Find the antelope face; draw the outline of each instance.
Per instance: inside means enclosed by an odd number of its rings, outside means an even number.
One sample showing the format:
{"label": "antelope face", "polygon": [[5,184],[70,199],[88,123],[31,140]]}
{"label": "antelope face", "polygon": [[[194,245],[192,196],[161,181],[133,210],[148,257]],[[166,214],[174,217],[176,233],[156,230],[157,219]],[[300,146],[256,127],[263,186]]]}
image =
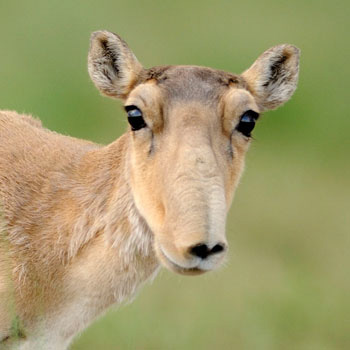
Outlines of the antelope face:
{"label": "antelope face", "polygon": [[245,72],[239,76],[208,68],[192,66],[173,66],[144,69],[122,39],[116,35],[108,32],[95,32],[92,37],[89,59],[89,71],[93,81],[103,93],[123,99],[130,127],[127,159],[130,183],[136,206],[154,233],[155,251],[160,261],[171,270],[184,274],[198,274],[215,268],[222,262],[227,251],[227,241],[225,235],[226,216],[244,166],[244,157],[251,141],[251,134],[260,112],[276,107],[289,99],[295,90],[298,74],[298,49],[290,45],[277,46],[267,51]]}
{"label": "antelope face", "polygon": [[[160,260],[170,269],[183,273],[195,273],[211,270],[222,261],[227,250],[225,231],[226,214],[231,202],[233,192],[243,169],[243,159],[250,142],[249,132],[242,132],[241,128],[251,128],[258,116],[258,108],[251,95],[244,89],[236,78],[210,69],[197,67],[178,67],[161,68],[156,78],[154,76],[132,90],[125,103],[130,124],[134,131],[130,134],[132,147],[129,154],[131,183],[137,206],[155,234],[155,249]],[[242,121],[243,116],[250,121]]]}

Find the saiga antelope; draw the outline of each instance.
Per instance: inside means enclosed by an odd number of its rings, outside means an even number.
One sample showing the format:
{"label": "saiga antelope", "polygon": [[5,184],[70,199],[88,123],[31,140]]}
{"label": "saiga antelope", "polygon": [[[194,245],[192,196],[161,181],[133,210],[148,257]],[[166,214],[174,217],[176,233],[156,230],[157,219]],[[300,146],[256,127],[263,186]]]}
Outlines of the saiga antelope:
{"label": "saiga antelope", "polygon": [[42,127],[39,121],[29,116],[7,111],[0,112],[0,191],[2,228],[0,246],[0,346],[4,349],[67,349],[73,337],[109,307],[130,298],[143,283],[154,276],[161,265],[183,275],[196,275],[213,269],[222,263],[227,249],[225,234],[226,216],[244,165],[244,157],[250,143],[252,131],[261,112],[278,107],[290,98],[296,87],[298,76],[299,49],[291,45],[278,45],[264,52],[248,70],[239,75],[197,66],[164,66],[144,69],[121,37],[106,31],[92,33],[88,62],[90,78],[103,94],[123,100],[129,125],[127,132],[107,147],[55,133]]}

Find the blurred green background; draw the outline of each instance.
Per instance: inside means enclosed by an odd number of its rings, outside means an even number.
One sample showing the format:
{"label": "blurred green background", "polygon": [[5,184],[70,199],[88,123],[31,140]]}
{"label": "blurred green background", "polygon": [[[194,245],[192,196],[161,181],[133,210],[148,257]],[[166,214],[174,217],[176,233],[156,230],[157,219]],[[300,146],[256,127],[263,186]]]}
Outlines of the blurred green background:
{"label": "blurred green background", "polygon": [[72,350],[113,349],[206,349],[268,350],[281,349],[315,350],[350,349],[350,233],[350,177],[349,150],[350,115],[348,111],[350,71],[349,57],[350,1],[293,0],[217,1],[164,0],[146,1],[34,0],[30,1],[2,0],[0,4],[0,108],[30,113],[41,118],[45,126],[59,132],[103,143],[114,141],[126,128],[126,120],[120,102],[101,97],[88,78],[86,60],[90,32],[105,29],[120,33],[146,67],[165,64],[198,64],[239,73],[245,69],[266,49],[279,43],[293,43],[302,50],[299,86],[292,100],[279,110],[265,114],[255,131],[255,140],[248,155],[246,170],[230,213],[227,232],[230,244],[230,261],[222,270],[192,278],[179,276],[163,270],[153,284],[145,287],[133,303],[110,312],[94,324],[75,341]]}

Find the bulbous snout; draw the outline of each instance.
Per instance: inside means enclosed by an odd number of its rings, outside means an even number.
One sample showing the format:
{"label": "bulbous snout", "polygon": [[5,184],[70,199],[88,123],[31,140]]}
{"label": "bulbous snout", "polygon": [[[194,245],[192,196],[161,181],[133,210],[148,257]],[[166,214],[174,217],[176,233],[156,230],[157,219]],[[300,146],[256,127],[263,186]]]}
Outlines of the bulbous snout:
{"label": "bulbous snout", "polygon": [[185,246],[180,249],[176,248],[170,244],[161,244],[159,241],[156,245],[156,251],[159,259],[166,267],[175,272],[182,274],[189,275],[200,274],[217,268],[224,260],[228,247],[226,242],[222,241],[217,241],[219,242],[211,243],[202,242],[194,245]]}
{"label": "bulbous snout", "polygon": [[218,242],[212,245],[201,243],[185,248],[181,251],[172,249],[159,244],[156,245],[156,251],[159,259],[164,266],[175,272],[185,275],[191,275],[200,274],[217,268],[224,260],[227,250],[227,244],[224,242]]}
{"label": "bulbous snout", "polygon": [[157,186],[163,190],[159,194],[159,207],[162,213],[161,219],[158,226],[153,229],[155,240],[155,250],[160,261],[167,267],[176,272],[184,274],[197,274],[217,268],[223,261],[227,251],[227,242],[225,236],[225,228],[228,200],[227,189],[228,179],[227,170],[226,145],[222,145],[214,134],[210,110],[197,108],[194,104],[184,110],[179,107],[173,111],[173,118],[168,120],[172,123],[172,129],[168,141],[160,151],[165,156],[158,165]]}

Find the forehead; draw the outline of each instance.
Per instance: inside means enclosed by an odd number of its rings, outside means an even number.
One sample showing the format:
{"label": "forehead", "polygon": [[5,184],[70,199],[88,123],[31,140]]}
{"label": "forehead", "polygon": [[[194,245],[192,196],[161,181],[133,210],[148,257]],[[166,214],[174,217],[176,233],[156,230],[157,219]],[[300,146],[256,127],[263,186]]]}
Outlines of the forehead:
{"label": "forehead", "polygon": [[148,70],[146,80],[155,80],[158,86],[171,101],[199,101],[202,103],[216,103],[225,92],[231,87],[246,88],[245,81],[240,76],[205,67],[193,66],[166,66],[164,67],[154,67]]}

